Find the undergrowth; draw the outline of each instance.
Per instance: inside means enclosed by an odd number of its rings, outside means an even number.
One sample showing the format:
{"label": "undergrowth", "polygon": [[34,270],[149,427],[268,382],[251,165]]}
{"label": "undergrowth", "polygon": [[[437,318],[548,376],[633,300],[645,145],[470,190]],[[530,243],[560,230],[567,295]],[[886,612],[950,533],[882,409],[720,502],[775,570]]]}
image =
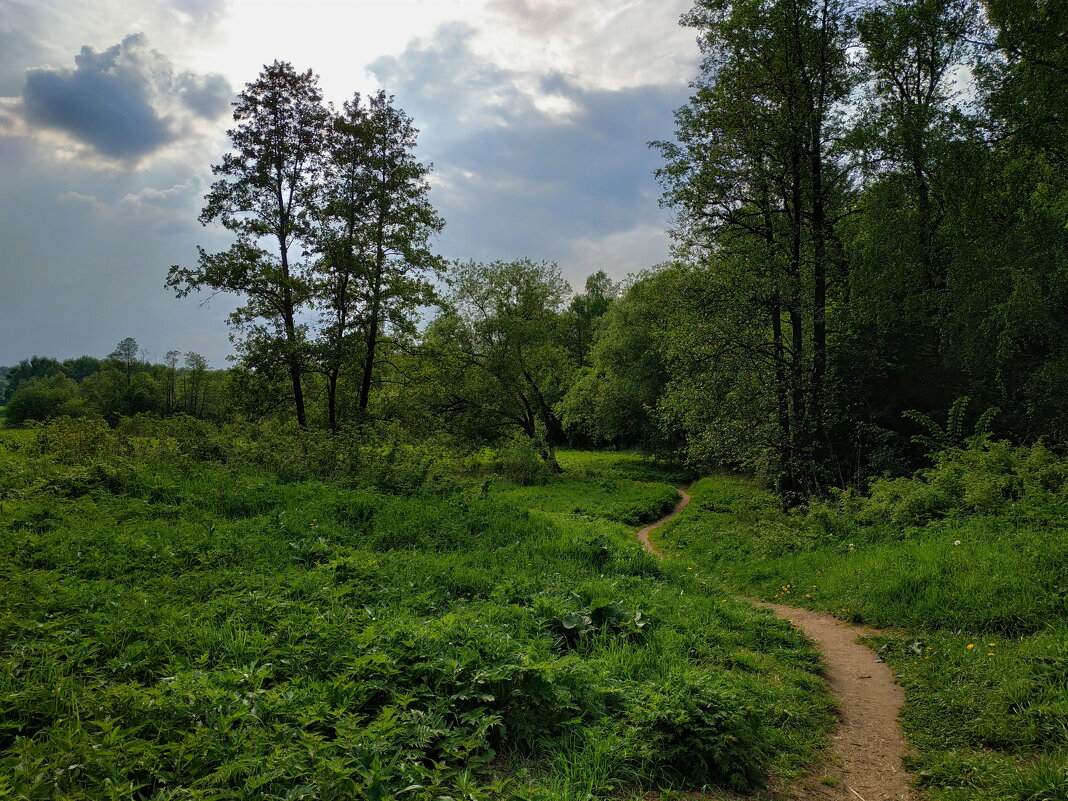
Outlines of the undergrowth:
{"label": "undergrowth", "polygon": [[693,486],[690,511],[662,531],[662,548],[694,562],[701,574],[714,576],[740,592],[828,612],[845,619],[905,630],[875,643],[907,686],[906,733],[918,753],[913,766],[934,801],[1056,801],[1068,797],[1068,462],[1040,445],[1019,449],[1002,442],[980,441],[968,448],[942,451],[932,467],[911,478],[875,479],[867,493],[847,492],[792,515],[781,514],[773,497],[746,480],[727,476],[708,477]]}
{"label": "undergrowth", "polygon": [[321,437],[290,429],[247,426],[218,430],[190,420],[163,421],[141,418],[111,429],[88,420],[58,421],[31,431],[3,432],[0,455],[0,797],[36,799],[567,799],[632,797],[654,788],[755,790],[772,774],[795,773],[816,748],[828,723],[828,703],[814,652],[789,625],[723,596],[721,587],[648,555],[633,541],[633,521],[656,518],[672,498],[669,485],[648,483],[660,471],[629,456],[595,459],[563,454],[569,475],[538,487],[470,474],[469,464],[434,445],[410,445],[397,438]]}

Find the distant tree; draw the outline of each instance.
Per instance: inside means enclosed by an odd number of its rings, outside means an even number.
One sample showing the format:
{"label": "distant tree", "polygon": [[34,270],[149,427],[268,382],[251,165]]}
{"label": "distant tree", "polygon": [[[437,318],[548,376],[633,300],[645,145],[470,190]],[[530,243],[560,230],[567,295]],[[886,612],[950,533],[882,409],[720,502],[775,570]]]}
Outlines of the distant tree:
{"label": "distant tree", "polygon": [[101,370],[106,368],[107,364],[105,360],[85,355],[76,358],[64,360],[62,364],[62,368],[65,375],[73,380],[80,382],[90,375]]}
{"label": "distant tree", "polygon": [[668,268],[642,274],[619,299],[609,305],[598,323],[586,366],[579,368],[565,396],[557,408],[569,433],[595,443],[610,443],[617,446],[637,446],[650,451],[663,451],[669,446],[656,415],[656,408],[670,377],[661,351],[665,332],[669,329],[677,303],[678,275]]}
{"label": "distant tree", "polygon": [[83,416],[87,411],[84,403],[80,402],[78,384],[60,373],[41,378],[33,378],[21,384],[9,401],[5,411],[6,423],[10,426],[20,426],[29,421],[42,421],[61,416]]}
{"label": "distant tree", "polygon": [[200,354],[193,352],[187,352],[184,357],[184,384],[183,401],[184,411],[191,416],[198,417],[202,416],[206,398],[206,378],[208,370],[207,360]]}
{"label": "distant tree", "polygon": [[236,242],[225,252],[210,254],[201,249],[198,268],[173,267],[166,282],[181,297],[202,288],[239,294],[245,302],[229,317],[238,334],[238,343],[247,361],[278,360],[287,368],[298,425],[307,426],[302,377],[308,355],[305,328],[298,319],[310,296],[308,267],[301,259],[302,249],[308,249],[313,226],[313,207],[320,190],[321,163],[329,114],[323,105],[317,77],[310,71],[298,74],[290,64],[276,61],[245,87],[235,104],[234,119],[236,126],[228,131],[233,149],[212,171],[221,178],[212,185],[199,220],[205,225],[217,221],[236,235]]}
{"label": "distant tree", "polygon": [[48,357],[35,356],[22,360],[14,367],[9,369],[7,380],[7,386],[4,397],[8,401],[20,385],[33,379],[55,375],[62,372],[62,366],[58,360]]}
{"label": "distant tree", "polygon": [[165,386],[165,390],[164,413],[168,415],[174,414],[177,409],[177,368],[178,362],[181,356],[180,352],[176,350],[170,350],[165,354],[164,361],[164,365],[166,369]]}
{"label": "distant tree", "polygon": [[115,363],[126,378],[126,384],[130,384],[132,376],[139,362],[139,348],[136,339],[129,336],[120,342],[107,358]]}
{"label": "distant tree", "polygon": [[619,293],[619,286],[612,281],[605,271],[600,270],[587,277],[584,292],[573,297],[561,319],[562,337],[574,363],[579,367],[587,367],[590,348],[593,344],[598,323],[608,310]]}

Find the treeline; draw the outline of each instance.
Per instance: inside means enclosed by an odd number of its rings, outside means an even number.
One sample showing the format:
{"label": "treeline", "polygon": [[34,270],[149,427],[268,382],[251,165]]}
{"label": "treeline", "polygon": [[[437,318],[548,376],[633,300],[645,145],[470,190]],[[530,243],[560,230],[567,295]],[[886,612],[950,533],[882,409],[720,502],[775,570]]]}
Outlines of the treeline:
{"label": "treeline", "polygon": [[[635,287],[624,301],[663,321],[647,326],[668,376],[655,404],[665,425],[681,433],[691,461],[736,464],[766,474],[784,496],[794,498],[916,464],[910,441],[918,419],[946,427],[946,410],[964,395],[973,400],[964,431],[985,411],[997,407],[993,430],[1019,440],[1049,439],[1062,444],[1068,434],[1068,246],[1068,9],[1064,4],[958,0],[849,4],[827,0],[700,0],[682,21],[698,32],[704,60],[689,103],[676,112],[677,141],[661,143],[665,202],[675,210],[679,264]],[[626,372],[627,359],[606,354],[599,366],[605,376]]]}
{"label": "treeline", "polygon": [[[835,486],[864,485],[872,475],[907,473],[922,463],[928,447],[912,441],[923,434],[950,446],[987,430],[1020,442],[1068,440],[1068,149],[1067,12],[1055,4],[927,0],[849,5],[831,0],[700,0],[682,21],[699,32],[704,61],[689,103],[676,112],[676,141],[662,143],[664,203],[675,211],[675,259],[616,285],[602,271],[575,296],[554,264],[527,260],[445,263],[430,246],[444,222],[429,203],[429,167],[416,160],[414,123],[385,92],[335,108],[323,103],[315,75],[275,61],[238,97],[230,151],[219,164],[200,220],[220,223],[235,235],[232,248],[171,269],[167,284],[181,296],[200,289],[238,294],[244,304],[230,318],[241,365],[217,377],[220,415],[288,418],[306,429],[390,424],[414,437],[446,435],[467,446],[516,437],[554,467],[553,447],[565,442],[625,446],[678,455],[697,468],[730,467],[761,476],[790,504]],[[132,396],[136,383],[155,382],[158,413],[190,410],[170,388],[183,372],[175,365],[124,373],[114,364],[113,383]],[[105,415],[144,410],[133,402],[98,408]]]}
{"label": "treeline", "polygon": [[203,419],[222,420],[232,413],[233,406],[228,402],[234,377],[226,372],[211,370],[206,359],[195,352],[168,351],[162,364],[154,364],[145,359],[134,338],[126,338],[104,359],[86,356],[60,361],[50,357],[34,356],[4,370],[4,383],[0,389],[7,424],[13,426],[60,417],[80,417],[99,416],[115,423],[119,418],[142,414],[168,415],[185,414]]}

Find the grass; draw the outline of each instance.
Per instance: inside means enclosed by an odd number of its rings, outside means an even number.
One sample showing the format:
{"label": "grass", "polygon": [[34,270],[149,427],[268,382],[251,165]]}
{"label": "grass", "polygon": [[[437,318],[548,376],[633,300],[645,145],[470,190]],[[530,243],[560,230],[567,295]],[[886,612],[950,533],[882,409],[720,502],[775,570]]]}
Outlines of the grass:
{"label": "grass", "polygon": [[872,642],[901,676],[908,695],[903,724],[916,755],[912,765],[933,801],[1051,801],[1068,798],[1068,518],[1068,464],[1040,448],[1014,449],[1001,443],[986,443],[967,451],[942,454],[934,468],[914,478],[876,481],[867,497],[849,493],[795,515],[782,515],[771,496],[744,479],[722,475],[703,479],[692,487],[694,502],[686,514],[660,532],[660,546],[744,594],[829,612],[845,619],[904,630]]}
{"label": "grass", "polygon": [[434,455],[394,446],[362,448],[292,432],[221,431],[141,421],[112,433],[88,421],[58,422],[39,430],[0,433],[0,797],[36,799],[330,799],[571,799],[636,797],[655,788],[760,790],[768,776],[796,775],[819,746],[831,720],[817,656],[787,623],[725,596],[719,583],[697,578],[681,561],[665,565],[634,543],[634,521],[656,518],[674,499],[671,470],[628,455],[561,453],[568,474],[539,487],[442,475],[427,466]]}

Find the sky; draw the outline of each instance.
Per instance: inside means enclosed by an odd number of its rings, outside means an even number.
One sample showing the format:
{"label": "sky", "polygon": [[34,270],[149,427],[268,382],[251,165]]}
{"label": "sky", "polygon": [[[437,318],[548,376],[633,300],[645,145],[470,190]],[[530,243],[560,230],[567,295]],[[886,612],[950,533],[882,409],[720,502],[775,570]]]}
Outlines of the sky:
{"label": "sky", "polygon": [[167,350],[196,351],[221,368],[232,351],[225,319],[237,301],[228,296],[176,298],[163,286],[168,266],[195,264],[198,245],[215,252],[231,243],[226,231],[197,223],[212,167],[225,153],[233,98],[266,64],[278,59],[317,73],[326,98],[338,105],[356,92],[388,91],[420,130],[417,157],[433,164],[431,200],[447,224],[434,246],[444,258],[487,260],[525,257],[555,261],[576,290],[598,268],[618,279],[668,258],[668,213],[657,206],[660,193],[653,174],[661,159],[646,143],[672,137],[673,110],[685,102],[700,59],[693,32],[677,25],[690,0],[0,0],[0,366],[35,355],[104,357],[125,337],[135,337],[148,358],[160,361]]}

